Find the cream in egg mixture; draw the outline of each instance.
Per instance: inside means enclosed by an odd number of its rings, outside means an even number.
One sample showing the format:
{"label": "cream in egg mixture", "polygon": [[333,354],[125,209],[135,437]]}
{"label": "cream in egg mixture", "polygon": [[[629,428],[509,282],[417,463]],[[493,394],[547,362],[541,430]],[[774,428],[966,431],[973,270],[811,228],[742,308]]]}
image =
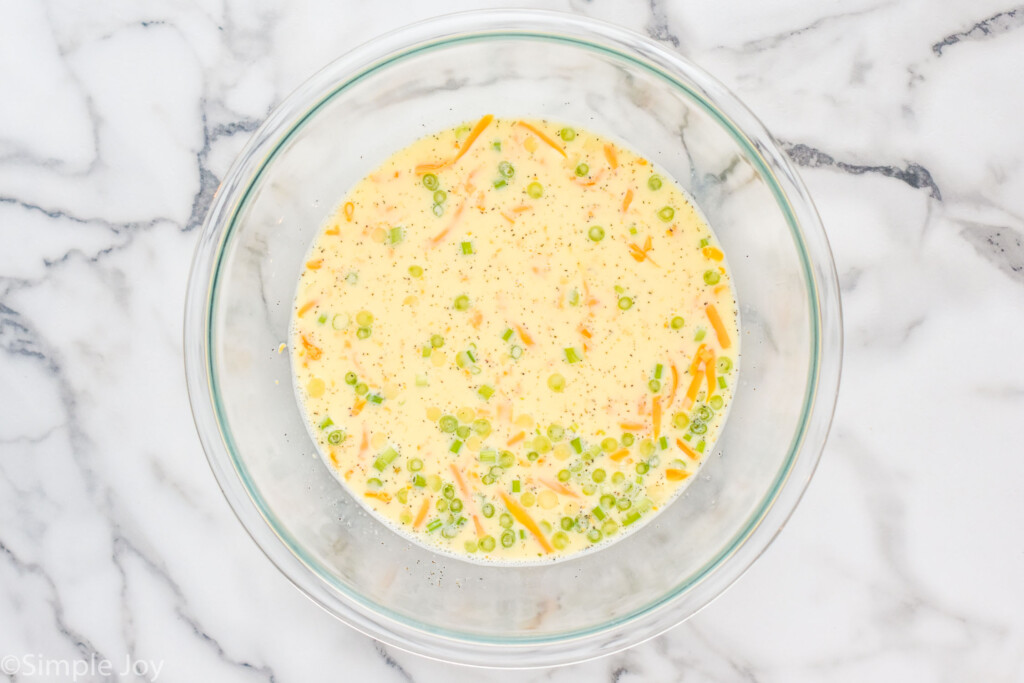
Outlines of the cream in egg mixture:
{"label": "cream in egg mixture", "polygon": [[539,121],[485,118],[429,136],[396,153],[351,190],[314,242],[298,284],[290,344],[297,392],[313,436],[330,470],[367,507],[421,543],[482,561],[520,561],[569,555],[619,537],[648,521],[692,478],[720,432],[739,369],[737,306],[724,256],[711,231],[674,181],[629,149],[588,132]]}

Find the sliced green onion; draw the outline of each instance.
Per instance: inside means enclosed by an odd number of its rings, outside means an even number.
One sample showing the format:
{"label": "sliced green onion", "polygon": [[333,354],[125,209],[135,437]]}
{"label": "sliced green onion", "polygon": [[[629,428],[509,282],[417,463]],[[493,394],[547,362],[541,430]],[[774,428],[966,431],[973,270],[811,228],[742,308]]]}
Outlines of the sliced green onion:
{"label": "sliced green onion", "polygon": [[570,441],[570,443],[577,454],[582,453],[582,443],[580,438],[576,437]]}
{"label": "sliced green onion", "polygon": [[613,438],[609,437],[602,440],[601,445],[601,450],[607,453],[610,453],[614,451],[618,448],[618,442]]}
{"label": "sliced green onion", "polygon": [[488,385],[482,385],[477,391],[478,395],[484,400],[487,400],[492,397],[495,392],[494,388]]}
{"label": "sliced green onion", "polygon": [[490,485],[494,483],[496,479],[492,474],[486,474],[481,478],[481,482],[485,485]]}
{"label": "sliced green onion", "polygon": [[513,519],[511,515],[507,513],[502,513],[499,518],[499,525],[506,529],[510,529],[513,524]]}
{"label": "sliced green onion", "polygon": [[574,129],[569,127],[566,127],[560,130],[559,135],[565,142],[572,141],[576,137],[576,133]]}
{"label": "sliced green onion", "polygon": [[578,290],[574,289],[571,290],[569,297],[569,304],[574,307],[579,305],[580,298]]}
{"label": "sliced green onion", "polygon": [[591,240],[595,242],[599,242],[605,237],[605,233],[604,229],[600,226],[592,226],[588,231],[588,235]]}
{"label": "sliced green onion", "polygon": [[367,327],[360,327],[357,331],[357,338],[361,340],[365,340],[370,336],[372,332],[371,328]]}
{"label": "sliced green onion", "polygon": [[427,524],[426,528],[428,532],[432,532],[436,530],[442,526],[442,520],[436,519]]}
{"label": "sliced green onion", "polygon": [[483,537],[477,542],[479,549],[485,552],[490,552],[494,550],[496,544],[495,539],[491,536],[488,535]]}
{"label": "sliced green onion", "polygon": [[521,489],[521,485],[520,480],[514,480],[513,479],[511,488],[513,493],[519,493]]}
{"label": "sliced green onion", "polygon": [[496,189],[500,189],[506,187],[508,183],[505,179],[501,179],[494,181],[493,186]]}
{"label": "sliced green onion", "polygon": [[357,375],[353,372],[348,372],[345,376],[344,380],[346,384],[351,386],[355,385],[358,381]]}
{"label": "sliced green onion", "polygon": [[343,441],[345,437],[344,431],[340,430],[335,430],[330,432],[327,438],[328,442],[333,445],[337,445]]}
{"label": "sliced green onion", "polygon": [[449,509],[454,513],[459,513],[463,508],[463,502],[459,499],[455,499],[450,502]]}
{"label": "sliced green onion", "polygon": [[694,338],[695,341],[702,341],[706,335],[706,331],[703,327],[699,327],[696,331]]}
{"label": "sliced green onion", "polygon": [[444,346],[444,337],[439,334],[435,334],[430,337],[430,345],[435,348],[440,348]]}
{"label": "sliced green onion", "polygon": [[463,241],[460,246],[461,248],[461,253],[464,255],[470,255],[474,254],[474,250],[472,242],[467,241]]}
{"label": "sliced green onion", "polygon": [[537,460],[539,458],[539,454],[535,451],[531,451],[527,453],[527,459],[532,462]]}
{"label": "sliced green onion", "polygon": [[383,397],[377,394],[372,394],[367,397],[368,402],[378,405],[382,403]]}
{"label": "sliced green onion", "polygon": [[476,552],[478,548],[477,541],[469,540],[464,542],[464,548],[467,552],[472,554]]}
{"label": "sliced green onion", "polygon": [[599,468],[594,470],[591,476],[594,482],[599,483],[603,482],[606,477],[606,470]]}
{"label": "sliced green onion", "polygon": [[623,446],[628,448],[634,444],[635,438],[633,434],[629,433],[624,433],[621,438],[621,442]]}
{"label": "sliced green onion", "polygon": [[623,526],[629,526],[639,520],[641,516],[641,513],[637,511],[633,511],[627,515],[623,521]]}
{"label": "sliced green onion", "polygon": [[489,436],[492,430],[491,423],[485,419],[482,418],[474,420],[471,426],[473,431],[483,438]]}
{"label": "sliced green onion", "polygon": [[415,385],[418,387],[425,387],[429,386],[428,380],[426,374],[415,374]]}
{"label": "sliced green onion", "polygon": [[510,451],[504,450],[499,455],[499,459],[498,463],[501,468],[507,469],[512,467],[515,463],[515,458],[514,454]]}
{"label": "sliced green onion", "polygon": [[441,204],[433,204],[432,209],[432,213],[437,217],[441,217],[444,213],[444,206]]}
{"label": "sliced green onion", "polygon": [[332,419],[328,415],[320,424],[318,429],[324,430],[328,427],[334,424]]}
{"label": "sliced green onion", "polygon": [[558,373],[553,373],[548,379],[547,384],[550,389],[555,392],[561,392],[564,390],[566,382],[564,377]]}
{"label": "sliced green onion", "polygon": [[650,190],[655,191],[659,190],[662,186],[663,182],[661,177],[657,175],[652,175],[648,180],[647,184]]}
{"label": "sliced green onion", "polygon": [[705,247],[709,245],[709,240],[706,238],[702,239],[701,239],[699,244],[700,248],[701,248]]}
{"label": "sliced green onion", "polygon": [[379,454],[373,464],[374,468],[381,472],[398,457],[398,452],[390,446],[380,454]]}
{"label": "sliced green onion", "polygon": [[618,301],[618,305],[619,309],[623,310],[627,310],[631,308],[634,302],[630,297],[621,297]]}
{"label": "sliced green onion", "polygon": [[326,314],[321,314],[318,318],[317,320],[319,324],[325,324],[327,320],[327,318]]}
{"label": "sliced green onion", "polygon": [[675,212],[673,207],[666,206],[659,210],[657,214],[659,219],[664,222],[668,222],[672,220],[674,216]]}
{"label": "sliced green onion", "polygon": [[369,390],[368,386],[364,383],[360,382],[355,386],[355,390],[356,394],[361,396],[366,394]]}
{"label": "sliced green onion", "polygon": [[461,311],[467,310],[470,306],[470,301],[468,296],[464,295],[459,295],[461,296],[456,297],[453,304],[455,309]]}
{"label": "sliced green onion", "polygon": [[727,388],[727,382],[724,376],[718,376],[717,378],[717,382],[720,388],[723,389]]}
{"label": "sliced green onion", "polygon": [[[335,314],[331,319],[331,323],[332,329],[338,330],[342,329],[348,325],[350,321],[347,315],[343,314]],[[342,325],[338,325],[339,317],[344,321]]]}
{"label": "sliced green onion", "polygon": [[497,454],[495,450],[490,448],[485,448],[480,451],[479,458],[480,463],[487,463],[491,464],[496,463],[497,459]]}
{"label": "sliced green onion", "polygon": [[637,474],[646,474],[649,468],[646,463],[641,462],[636,465],[636,470]]}
{"label": "sliced green onion", "polygon": [[551,543],[556,550],[563,550],[569,543],[569,537],[562,531],[558,531],[552,536]]}
{"label": "sliced green onion", "polygon": [[704,406],[702,405],[695,410],[696,418],[702,421],[706,422],[710,420],[713,416],[713,412],[709,406]]}
{"label": "sliced green onion", "polygon": [[588,164],[584,163],[579,163],[575,169],[575,174],[580,177],[586,176],[589,172],[589,168]]}
{"label": "sliced green onion", "polygon": [[659,363],[660,364],[656,364],[654,372],[654,379],[661,379],[663,372],[663,365]]}
{"label": "sliced green onion", "polygon": [[447,197],[446,192],[442,190],[438,190],[433,193],[433,200],[435,204],[441,204],[445,202]]}
{"label": "sliced green onion", "polygon": [[668,448],[669,444],[667,437],[661,436],[658,441],[659,445],[662,450],[666,450]]}
{"label": "sliced green onion", "polygon": [[356,316],[356,321],[359,326],[364,327],[368,327],[372,324],[374,320],[374,316],[369,312],[364,310],[359,312]]}
{"label": "sliced green onion", "polygon": [[438,179],[436,175],[431,173],[423,175],[422,182],[427,189],[432,191],[435,190],[439,187],[439,183]]}
{"label": "sliced green onion", "polygon": [[712,409],[716,410],[720,410],[723,406],[724,402],[721,396],[716,395],[709,398],[709,405]]}
{"label": "sliced green onion", "polygon": [[492,148],[496,151],[501,151],[502,147],[501,141],[497,141],[497,140],[492,142]]}
{"label": "sliced green onion", "polygon": [[523,350],[519,345],[513,345],[510,350],[510,355],[513,359],[517,359],[521,357]]}
{"label": "sliced green onion", "polygon": [[374,477],[367,480],[367,487],[371,490],[379,490],[383,486],[383,482],[378,478]]}
{"label": "sliced green onion", "polygon": [[677,316],[672,318],[670,325],[671,329],[675,330],[679,330],[683,327],[685,323],[684,318],[680,317],[681,316]]}
{"label": "sliced green onion", "polygon": [[471,433],[471,428],[467,425],[461,425],[456,428],[455,432],[458,437],[462,439],[465,439],[469,437]]}
{"label": "sliced green onion", "polygon": [[658,379],[653,379],[648,382],[649,389],[653,393],[658,393],[661,389],[661,383]]}
{"label": "sliced green onion", "polygon": [[501,540],[501,545],[506,548],[510,548],[514,544],[515,540],[515,535],[510,529],[502,533]]}
{"label": "sliced green onion", "polygon": [[602,534],[600,530],[596,528],[592,528],[587,531],[587,537],[590,542],[595,543],[601,540]]}
{"label": "sliced green onion", "polygon": [[409,461],[408,465],[408,469],[413,472],[417,472],[421,470],[423,466],[423,461],[418,458],[414,458]]}
{"label": "sliced green onion", "polygon": [[455,493],[453,485],[447,484],[442,487],[442,494],[444,498],[449,499],[454,498]]}
{"label": "sliced green onion", "polygon": [[689,429],[692,433],[700,435],[706,433],[707,427],[705,423],[699,420],[695,419],[691,421]]}
{"label": "sliced green onion", "polygon": [[484,503],[481,507],[481,512],[485,518],[489,518],[493,516],[495,512],[494,506],[490,503]]}
{"label": "sliced green onion", "polygon": [[551,424],[548,428],[546,433],[547,433],[549,439],[553,442],[557,442],[564,438],[564,429],[561,425],[555,424]]}
{"label": "sliced green onion", "polygon": [[630,508],[632,504],[628,498],[623,497],[623,498],[618,499],[616,503],[616,507],[620,510],[625,510]]}
{"label": "sliced green onion", "polygon": [[600,504],[602,508],[609,509],[615,505],[615,497],[609,494],[605,494],[600,497]]}
{"label": "sliced green onion", "polygon": [[702,438],[698,443],[695,449],[698,453],[703,453],[705,449],[705,442]]}
{"label": "sliced green onion", "polygon": [[458,424],[458,419],[451,415],[445,415],[440,418],[438,422],[440,430],[445,433],[453,433],[459,425]]}
{"label": "sliced green onion", "polygon": [[709,270],[704,272],[703,277],[704,282],[709,285],[717,284],[720,280],[720,275],[717,271],[713,270]]}
{"label": "sliced green onion", "polygon": [[574,518],[569,517],[561,517],[559,524],[562,529],[567,531],[572,529],[575,524]]}
{"label": "sliced green onion", "polygon": [[499,174],[505,178],[511,178],[515,175],[515,170],[511,163],[507,161],[501,161],[498,166],[498,170]]}
{"label": "sliced green onion", "polygon": [[571,477],[571,473],[567,469],[563,469],[557,473],[557,477],[560,482],[567,482]]}
{"label": "sliced green onion", "polygon": [[351,272],[347,274],[345,279],[348,284],[353,285],[358,284],[358,273],[354,272]]}
{"label": "sliced green onion", "polygon": [[389,230],[389,240],[390,244],[394,245],[399,243],[404,240],[404,229],[401,227],[394,227]]}
{"label": "sliced green onion", "polygon": [[506,328],[501,337],[503,341],[509,341],[512,337],[514,333],[511,328]]}
{"label": "sliced green onion", "polygon": [[682,412],[678,412],[673,416],[672,421],[672,425],[677,429],[685,429],[688,425],[690,421],[688,416]]}
{"label": "sliced green onion", "polygon": [[578,350],[574,347],[568,347],[564,349],[564,351],[567,362],[571,364],[579,362],[583,359],[582,358]]}
{"label": "sliced green onion", "polygon": [[730,358],[723,356],[718,358],[716,365],[718,372],[724,374],[729,372],[732,368],[733,364]]}
{"label": "sliced green onion", "polygon": [[599,521],[604,520],[607,516],[605,512],[600,506],[593,508],[592,513]]}
{"label": "sliced green onion", "polygon": [[414,265],[409,267],[408,271],[410,275],[414,278],[418,278],[422,277],[424,271],[422,267],[418,265]]}
{"label": "sliced green onion", "polygon": [[414,486],[421,488],[425,487],[427,483],[425,478],[421,475],[418,474],[414,476],[413,482]]}
{"label": "sliced green onion", "polygon": [[535,199],[540,198],[543,194],[543,186],[538,182],[531,182],[527,187],[527,193],[530,197]]}

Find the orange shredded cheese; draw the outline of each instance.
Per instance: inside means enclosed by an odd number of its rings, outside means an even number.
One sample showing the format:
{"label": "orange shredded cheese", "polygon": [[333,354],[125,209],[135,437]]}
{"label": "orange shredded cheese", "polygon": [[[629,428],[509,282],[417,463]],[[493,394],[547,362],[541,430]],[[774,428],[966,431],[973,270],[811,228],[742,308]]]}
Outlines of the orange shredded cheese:
{"label": "orange shredded cheese", "polygon": [[722,349],[728,349],[731,345],[731,340],[720,316],[714,304],[708,304],[705,309],[706,314],[714,329],[720,345]]}
{"label": "orange shredded cheese", "polygon": [[545,133],[531,124],[520,120],[517,124],[528,129],[549,146],[559,152],[563,157],[567,157],[567,155],[563,148]]}
{"label": "orange shredded cheese", "polygon": [[550,553],[554,550],[535,521],[523,507],[509,495],[502,491],[500,495],[506,506],[513,517],[526,527],[529,532],[533,535],[546,553]]}

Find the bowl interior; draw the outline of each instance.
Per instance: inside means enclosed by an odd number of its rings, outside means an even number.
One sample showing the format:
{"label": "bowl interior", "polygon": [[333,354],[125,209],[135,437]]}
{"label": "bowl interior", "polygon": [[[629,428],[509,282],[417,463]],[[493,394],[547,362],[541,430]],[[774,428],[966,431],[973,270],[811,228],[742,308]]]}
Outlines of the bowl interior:
{"label": "bowl interior", "polygon": [[[702,606],[711,596],[697,589],[749,538],[780,492],[798,454],[814,392],[819,351],[817,294],[800,227],[764,156],[695,82],[621,50],[546,31],[494,31],[445,38],[410,48],[357,72],[326,78],[331,84],[293,120],[274,124],[273,142],[228,200],[209,293],[207,345],[211,397],[229,460],[260,516],[297,561],[284,570],[301,586],[317,584],[318,600],[342,617],[364,615],[384,633],[416,633],[428,638],[522,646],[606,634],[609,643],[624,637],[613,628],[662,609],[674,609],[678,621]],[[394,151],[439,128],[487,114],[564,121],[622,141],[676,178],[701,208],[728,253],[739,300],[743,332],[740,382],[728,422],[716,449],[686,492],[642,530],[606,548],[547,566],[483,566],[436,554],[410,543],[371,517],[340,487],[315,454],[293,394],[288,355],[277,352],[287,336],[292,299],[304,254],[320,225],[349,187]]]}

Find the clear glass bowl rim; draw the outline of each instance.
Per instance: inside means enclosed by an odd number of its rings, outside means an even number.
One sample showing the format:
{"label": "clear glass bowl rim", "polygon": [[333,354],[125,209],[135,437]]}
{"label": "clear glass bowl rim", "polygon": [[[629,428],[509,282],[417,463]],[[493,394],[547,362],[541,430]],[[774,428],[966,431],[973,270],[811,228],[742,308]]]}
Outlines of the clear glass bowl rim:
{"label": "clear glass bowl rim", "polygon": [[[517,668],[573,663],[611,653],[650,639],[695,614],[728,587],[764,552],[792,514],[815,470],[825,443],[837,400],[842,359],[842,317],[837,276],[823,226],[805,187],[786,157],[757,118],[714,78],[681,56],[640,35],[600,21],[564,13],[533,10],[483,10],[440,16],[398,29],[353,49],[315,74],[273,110],[240,153],[215,194],[196,248],[186,295],[183,345],[187,388],[199,437],[214,475],[234,513],[261,550],[296,587],[326,611],[361,632],[387,644],[428,657],[472,665]],[[649,605],[615,621],[555,637],[501,639],[440,631],[384,611],[335,581],[285,531],[255,489],[234,446],[217,395],[216,368],[212,360],[214,304],[221,257],[236,222],[262,172],[285,143],[317,110],[352,84],[395,61],[462,41],[507,38],[562,41],[611,55],[647,69],[686,93],[718,121],[747,152],[769,185],[791,229],[807,281],[812,331],[812,353],[801,423],[792,441],[787,461],[759,509],[726,547],[687,583]]]}

